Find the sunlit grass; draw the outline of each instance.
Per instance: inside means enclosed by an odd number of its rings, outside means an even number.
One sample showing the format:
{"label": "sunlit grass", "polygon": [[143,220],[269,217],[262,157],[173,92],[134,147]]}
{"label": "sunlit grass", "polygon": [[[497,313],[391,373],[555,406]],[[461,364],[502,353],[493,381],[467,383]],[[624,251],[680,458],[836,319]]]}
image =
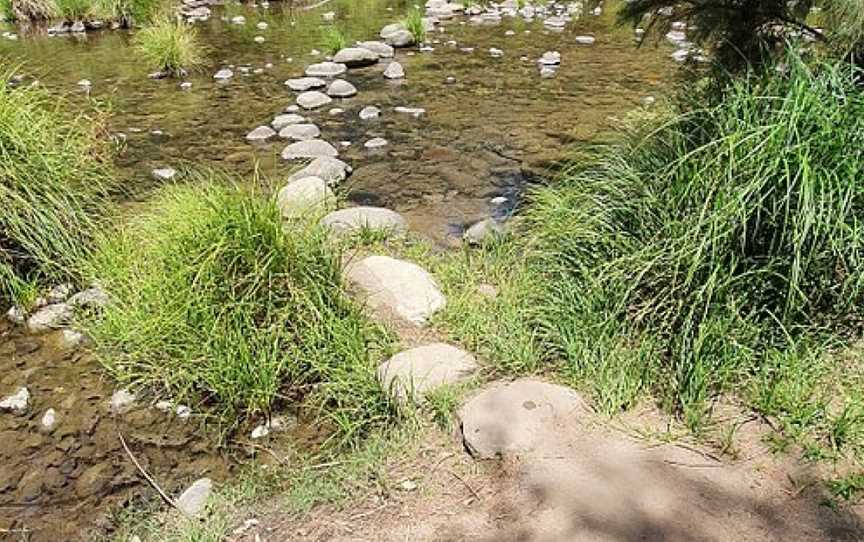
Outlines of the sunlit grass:
{"label": "sunlit grass", "polygon": [[167,16],[157,17],[152,24],[136,32],[134,39],[136,49],[149,64],[154,69],[160,70],[170,75],[181,75],[202,65],[204,60],[202,47],[199,41],[197,31],[193,25]]}

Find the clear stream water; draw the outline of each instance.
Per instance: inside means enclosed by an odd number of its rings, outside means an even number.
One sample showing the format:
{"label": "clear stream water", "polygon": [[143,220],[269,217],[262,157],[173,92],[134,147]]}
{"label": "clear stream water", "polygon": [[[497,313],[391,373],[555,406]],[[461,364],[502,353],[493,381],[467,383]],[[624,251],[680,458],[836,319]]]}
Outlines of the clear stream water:
{"label": "clear stream water", "polygon": [[[615,26],[614,9],[607,7],[600,17],[587,13],[558,33],[544,29],[542,22],[507,18],[499,25],[470,25],[463,16],[450,20],[427,37],[434,51],[398,50],[396,56],[408,75],[403,81],[389,81],[382,78],[383,64],[350,71],[345,77],[359,89],[358,95],[304,115],[321,127],[322,138],[332,142],[355,171],[345,185],[349,201],[390,207],[404,214],[413,230],[445,246],[454,244],[463,229],[478,219],[513,209],[525,184],[538,180],[576,144],[595,141],[614,129],[614,121],[640,105],[643,97],[661,95],[675,70],[666,50],[634,45],[632,31]],[[155,167],[195,165],[217,167],[247,178],[256,170],[275,180],[288,175],[295,166],[279,159],[283,140],[256,147],[245,142],[244,135],[293,104],[296,94],[283,85],[286,79],[301,76],[306,65],[324,60],[310,53],[321,46],[321,26],[337,24],[352,41],[376,39],[381,26],[402,19],[408,5],[388,0],[335,0],[310,11],[275,2],[267,8],[232,3],[215,9],[211,20],[197,24],[207,48],[206,68],[187,77],[192,89],[182,91],[177,80],[150,80],[125,31],[92,32],[84,38],[47,36],[44,30],[0,27],[20,33],[17,42],[0,38],[0,57],[51,90],[69,97],[72,105],[87,111],[89,98],[111,105],[110,130],[125,135],[127,144],[116,161],[139,199],[158,183],[149,174]],[[136,496],[152,494],[134,470],[119,443],[117,432],[125,433],[134,452],[170,492],[203,475],[223,480],[239,461],[215,446],[207,429],[195,421],[181,423],[145,407],[116,420],[104,409],[113,388],[90,358],[57,349],[52,336],[28,337],[8,326],[0,328],[0,396],[26,383],[35,399],[28,416],[0,416],[0,541],[4,529],[32,529],[31,540],[91,540],[98,529],[110,528],[110,513]],[[541,79],[536,60],[549,49],[561,52],[562,65],[553,79]],[[49,405],[58,410],[59,428],[49,435],[39,430],[39,419]],[[357,112],[369,104],[382,108],[381,118],[361,122]],[[392,112],[394,106],[425,107],[421,119]],[[236,76],[223,84],[212,80],[213,72],[231,65]],[[390,145],[373,151],[362,147],[372,137],[385,137]],[[576,44],[577,35],[594,35],[597,42],[589,46]],[[234,15],[246,16],[245,26],[226,22]],[[334,23],[324,23],[322,12],[336,12]],[[82,78],[92,82],[89,93],[77,84]],[[493,46],[505,52],[500,59],[488,54]],[[330,115],[330,107],[342,107],[345,113]],[[506,197],[504,205],[491,202],[496,197]]]}

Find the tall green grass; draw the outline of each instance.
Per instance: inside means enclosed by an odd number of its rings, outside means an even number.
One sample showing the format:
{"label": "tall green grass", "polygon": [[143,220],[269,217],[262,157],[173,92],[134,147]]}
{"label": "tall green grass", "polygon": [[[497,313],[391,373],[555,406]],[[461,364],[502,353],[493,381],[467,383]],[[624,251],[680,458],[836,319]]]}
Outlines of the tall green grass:
{"label": "tall green grass", "polygon": [[71,21],[76,21],[86,19],[92,12],[94,6],[92,0],[54,0],[57,15],[61,18]]}
{"label": "tall green grass", "polygon": [[70,115],[68,104],[38,87],[12,87],[9,82],[11,71],[5,71],[0,77],[0,204],[3,211],[0,215],[0,298],[13,301],[34,282],[77,280],[76,263],[91,242],[106,209],[109,192],[117,185],[106,144],[100,133],[102,122],[97,112],[91,117]]}
{"label": "tall green grass", "polygon": [[136,32],[134,39],[134,43],[137,50],[141,55],[154,69],[161,70],[170,75],[179,75],[203,65],[203,50],[198,38],[197,30],[190,24],[167,15],[157,16],[151,24]]}
{"label": "tall green grass", "polygon": [[165,10],[164,0],[94,0],[93,11],[100,17],[116,21],[124,27],[129,28],[135,26],[143,26],[158,16],[159,13]]}
{"label": "tall green grass", "polygon": [[426,37],[426,28],[423,19],[423,14],[419,9],[415,7],[408,12],[403,22],[406,28],[412,35],[416,43],[422,43]]}
{"label": "tall green grass", "polygon": [[328,26],[321,29],[321,45],[325,52],[332,55],[345,48],[347,45],[348,40],[345,34],[340,28],[332,26]]}
{"label": "tall green grass", "polygon": [[193,178],[189,185],[168,187],[153,198],[146,210],[117,231],[101,237],[88,267],[91,277],[100,280],[115,302],[88,326],[100,356],[111,373],[121,381],[183,400],[213,405],[228,418],[270,411],[275,407],[302,402],[329,420],[343,439],[355,436],[391,415],[390,407],[375,379],[375,368],[388,344],[382,329],[368,321],[344,294],[340,276],[340,255],[326,243],[326,233],[319,226],[285,231],[275,203],[257,193],[205,178]]}
{"label": "tall green grass", "polygon": [[557,186],[537,191],[527,214],[530,254],[549,286],[539,325],[552,349],[564,359],[572,377],[592,383],[607,409],[627,406],[641,394],[652,391],[696,427],[704,420],[714,396],[740,387],[761,370],[769,357],[794,350],[803,337],[840,337],[860,323],[864,288],[864,93],[855,85],[856,69],[845,63],[809,65],[790,54],[784,74],[730,80],[720,95],[703,94],[683,98],[673,115],[641,120],[617,143],[576,159]]}

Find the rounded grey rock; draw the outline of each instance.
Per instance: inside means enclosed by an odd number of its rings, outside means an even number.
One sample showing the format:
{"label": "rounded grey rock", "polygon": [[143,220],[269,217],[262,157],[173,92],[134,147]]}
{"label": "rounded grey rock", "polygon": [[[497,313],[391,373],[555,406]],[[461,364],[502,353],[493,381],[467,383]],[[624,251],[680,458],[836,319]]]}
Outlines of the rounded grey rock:
{"label": "rounded grey rock", "polygon": [[283,150],[281,155],[284,160],[293,160],[324,157],[334,157],[338,156],[338,152],[335,147],[325,141],[318,139],[311,139],[313,140],[300,141],[290,144]]}
{"label": "rounded grey rock", "polygon": [[335,77],[344,74],[347,70],[347,65],[331,62],[323,62],[321,63],[313,64],[307,67],[305,71],[306,76],[313,77]]}
{"label": "rounded grey rock", "polygon": [[46,306],[40,309],[27,320],[27,324],[28,330],[32,333],[42,333],[63,327],[71,321],[73,314],[73,309],[69,304],[63,303],[59,303]]}
{"label": "rounded grey rock", "polygon": [[380,58],[390,58],[394,56],[394,49],[385,43],[378,41],[365,41],[363,42],[358,42],[357,47],[363,48],[372,51]]}
{"label": "rounded grey rock", "polygon": [[286,113],[275,116],[271,124],[274,130],[279,131],[288,126],[295,124],[305,123],[306,118],[298,114],[290,113]]}
{"label": "rounded grey rock", "polygon": [[203,513],[208,500],[212,492],[212,481],[207,478],[203,478],[197,480],[181,494],[176,503],[179,510],[188,516],[193,517],[198,517]]}
{"label": "rounded grey rock", "polygon": [[340,98],[345,98],[353,96],[357,94],[357,89],[350,82],[340,79],[335,79],[329,86],[326,91],[328,96]]}
{"label": "rounded grey rock", "polygon": [[368,230],[382,231],[389,234],[400,235],[407,232],[407,224],[405,220],[399,213],[386,208],[361,206],[338,210],[327,215],[322,219],[322,223],[332,233],[338,236]]}
{"label": "rounded grey rock", "polygon": [[303,141],[315,139],[320,136],[320,129],[314,124],[305,123],[303,124],[294,124],[284,127],[279,133],[280,138],[291,139],[297,141]]}
{"label": "rounded grey rock", "polygon": [[400,79],[405,77],[404,69],[400,63],[395,61],[388,64],[383,74],[385,78],[392,79]]}
{"label": "rounded grey rock", "polygon": [[306,109],[314,109],[328,104],[332,102],[331,98],[325,94],[319,91],[308,91],[300,94],[297,98],[297,104]]}
{"label": "rounded grey rock", "polygon": [[333,58],[333,62],[346,65],[349,68],[354,68],[372,65],[378,61],[379,55],[368,49],[360,47],[351,47],[339,50]]}
{"label": "rounded grey rock", "polygon": [[375,106],[367,106],[362,109],[359,113],[359,118],[362,120],[368,120],[379,117],[380,113],[380,109]]}
{"label": "rounded grey rock", "polygon": [[435,343],[410,349],[397,354],[380,365],[377,371],[377,375],[380,385],[398,401],[421,403],[427,394],[443,386],[458,383],[477,371],[478,365],[473,355],[446,343]]}
{"label": "rounded grey rock", "polygon": [[375,149],[383,147],[389,144],[386,139],[380,137],[376,137],[369,140],[364,143],[364,147],[368,149]]}
{"label": "rounded grey rock", "polygon": [[317,177],[307,177],[289,183],[278,192],[277,199],[277,206],[284,218],[294,218],[313,213],[324,213],[335,204],[335,196],[324,180]]}
{"label": "rounded grey rock", "polygon": [[285,85],[289,87],[292,90],[301,92],[326,86],[326,81],[318,77],[304,77],[300,78],[289,79],[285,81]]}
{"label": "rounded grey rock", "polygon": [[311,176],[317,177],[322,179],[329,185],[335,185],[345,180],[352,170],[350,166],[337,158],[323,156],[314,159],[305,167],[290,176],[288,181],[291,181]]}
{"label": "rounded grey rock", "polygon": [[276,135],[276,131],[269,126],[262,126],[257,127],[245,136],[246,140],[252,142],[262,142],[268,140]]}

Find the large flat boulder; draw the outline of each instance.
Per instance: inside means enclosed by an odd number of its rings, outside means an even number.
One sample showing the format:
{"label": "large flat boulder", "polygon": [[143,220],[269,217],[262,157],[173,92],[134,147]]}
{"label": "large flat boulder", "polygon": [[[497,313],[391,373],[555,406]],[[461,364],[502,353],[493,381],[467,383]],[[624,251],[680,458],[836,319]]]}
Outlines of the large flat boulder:
{"label": "large flat boulder", "polygon": [[469,353],[446,343],[435,343],[414,348],[397,354],[380,365],[377,372],[378,379],[383,389],[392,395],[396,400],[404,402],[410,400],[417,403],[422,402],[427,394],[445,385],[457,383],[472,374],[478,367],[476,359]]}
{"label": "large flat boulder", "polygon": [[513,382],[496,384],[480,393],[467,402],[458,412],[465,446],[474,457],[485,459],[497,457],[518,456],[536,451],[545,444],[560,441],[559,435],[564,427],[572,427],[575,419],[590,412],[586,404],[576,392],[566,387],[531,379],[523,379]]}
{"label": "large flat boulder", "polygon": [[350,264],[345,268],[345,277],[348,283],[361,293],[370,307],[382,317],[396,319],[418,326],[424,325],[433,314],[445,305],[445,298],[430,274],[414,263],[385,256],[374,255]]}
{"label": "large flat boulder", "polygon": [[333,62],[346,65],[349,68],[353,68],[367,66],[374,64],[378,61],[379,55],[369,49],[361,47],[350,47],[339,50],[333,58]]}

